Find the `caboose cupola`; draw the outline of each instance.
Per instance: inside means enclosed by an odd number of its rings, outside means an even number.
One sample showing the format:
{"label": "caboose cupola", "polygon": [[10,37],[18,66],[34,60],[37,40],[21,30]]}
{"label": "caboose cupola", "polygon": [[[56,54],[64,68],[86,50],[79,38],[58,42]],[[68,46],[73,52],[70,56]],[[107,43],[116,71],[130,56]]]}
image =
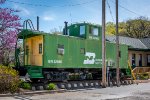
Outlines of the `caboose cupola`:
{"label": "caboose cupola", "polygon": [[99,40],[100,40],[101,36],[101,26],[100,25],[96,25],[88,23],[78,23],[74,24],[70,24],[72,25],[68,26],[67,31],[69,36],[73,36],[82,38],[86,39]]}

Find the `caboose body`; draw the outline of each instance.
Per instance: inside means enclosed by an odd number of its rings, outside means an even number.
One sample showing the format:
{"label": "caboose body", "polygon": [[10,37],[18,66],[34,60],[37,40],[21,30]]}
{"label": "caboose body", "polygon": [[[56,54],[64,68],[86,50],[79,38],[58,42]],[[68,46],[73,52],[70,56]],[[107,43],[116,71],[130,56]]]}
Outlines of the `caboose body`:
{"label": "caboose body", "polygon": [[[76,74],[79,76],[75,79],[88,79],[90,75],[90,79],[97,79],[101,78],[102,62],[102,41],[101,26],[88,23],[77,23],[71,25],[67,27],[67,32],[68,34],[63,35],[55,34],[51,34],[45,33],[38,31],[27,30],[23,30],[18,34],[18,38],[23,40],[24,55],[23,56],[24,62],[23,66],[27,68],[27,72],[29,75],[31,79],[35,79],[58,80],[71,79],[71,75]],[[111,72],[116,69],[116,44],[106,41],[106,65],[108,69],[109,67],[109,72]],[[125,73],[126,69],[128,69],[127,61],[128,59],[128,46],[126,45],[120,44],[120,53],[119,51],[120,59],[120,63],[119,61],[121,71]]]}

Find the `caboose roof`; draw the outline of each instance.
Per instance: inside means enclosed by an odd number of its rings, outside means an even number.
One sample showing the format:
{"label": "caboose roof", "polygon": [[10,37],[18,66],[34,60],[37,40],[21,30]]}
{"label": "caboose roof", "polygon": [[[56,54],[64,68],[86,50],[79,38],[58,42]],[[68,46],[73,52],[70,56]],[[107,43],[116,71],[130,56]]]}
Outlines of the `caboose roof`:
{"label": "caboose roof", "polygon": [[93,23],[87,22],[79,22],[81,23],[75,22],[77,23],[73,23],[69,24],[69,26],[76,25],[84,25],[82,24],[86,25],[89,25],[101,27],[101,25]]}
{"label": "caboose roof", "polygon": [[34,36],[41,35],[54,35],[59,36],[70,37],[74,38],[83,39],[83,38],[72,36],[60,34],[56,34],[46,33],[42,31],[38,31],[34,30],[25,29],[23,30],[18,34],[18,38],[20,39],[27,38]]}
{"label": "caboose roof", "polygon": [[28,29],[25,29],[21,30],[21,31],[18,35],[19,40],[20,39],[27,38],[34,36],[41,35],[43,34],[44,36],[45,33],[41,31],[30,30]]}

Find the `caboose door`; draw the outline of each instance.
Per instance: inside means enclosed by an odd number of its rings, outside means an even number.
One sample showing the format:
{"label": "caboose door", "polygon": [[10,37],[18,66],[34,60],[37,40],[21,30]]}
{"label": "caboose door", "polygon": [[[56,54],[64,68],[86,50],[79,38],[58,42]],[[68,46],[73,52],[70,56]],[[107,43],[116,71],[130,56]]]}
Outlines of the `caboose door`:
{"label": "caboose door", "polygon": [[42,46],[43,42],[43,37],[41,36],[36,36],[32,39],[31,44],[31,55],[32,53],[31,59],[32,65],[38,66],[42,66],[42,60],[43,56],[42,52],[43,50]]}

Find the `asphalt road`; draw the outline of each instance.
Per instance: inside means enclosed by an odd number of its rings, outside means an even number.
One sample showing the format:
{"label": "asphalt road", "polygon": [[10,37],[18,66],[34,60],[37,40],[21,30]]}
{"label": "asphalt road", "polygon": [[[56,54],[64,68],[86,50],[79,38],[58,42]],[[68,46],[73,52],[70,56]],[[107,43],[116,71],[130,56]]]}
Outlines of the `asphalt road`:
{"label": "asphalt road", "polygon": [[61,93],[48,94],[36,95],[24,95],[9,97],[0,97],[0,100],[106,100],[104,99],[111,100],[150,100],[150,83],[141,83],[138,85],[134,84],[134,85],[123,86],[119,87],[113,87],[97,89],[88,89],[76,90],[72,90],[67,92]]}

